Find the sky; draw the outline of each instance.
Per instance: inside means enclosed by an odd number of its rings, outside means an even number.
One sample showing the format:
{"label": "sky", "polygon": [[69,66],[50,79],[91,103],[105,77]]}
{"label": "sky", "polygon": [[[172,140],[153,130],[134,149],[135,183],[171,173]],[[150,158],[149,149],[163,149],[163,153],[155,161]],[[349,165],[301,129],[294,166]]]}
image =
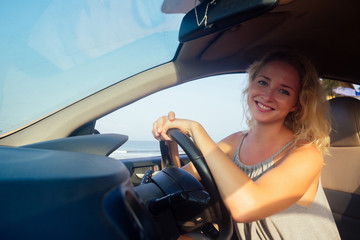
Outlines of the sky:
{"label": "sky", "polygon": [[164,14],[160,12],[162,0],[137,1],[133,0],[112,0],[108,1],[88,0],[80,0],[71,2],[59,0],[48,0],[31,2],[23,0],[20,5],[18,1],[0,1],[0,22],[10,23],[0,25],[0,129],[0,134],[10,132],[22,127],[91,94],[137,73],[171,60],[174,56],[178,45],[178,30],[183,14]]}
{"label": "sky", "polygon": [[[136,1],[129,0],[115,1],[77,1],[70,5],[60,0],[49,0],[36,4],[26,4],[25,6],[10,2],[2,4],[0,19],[13,24],[0,26],[0,32],[6,33],[4,38],[0,40],[0,47],[4,50],[0,58],[1,65],[0,84],[0,134],[8,132],[30,123],[90,94],[139,72],[172,59],[178,47],[178,32],[182,14],[157,14],[152,8],[160,10],[162,0]],[[244,76],[235,74],[194,81],[152,95],[99,120],[97,127],[101,133],[114,132],[129,135],[130,140],[152,140],[151,125],[160,116],[167,114],[170,110],[175,111],[178,117],[193,119],[203,124],[213,138],[218,140],[236,130],[243,129],[241,95]]]}
{"label": "sky", "polygon": [[174,111],[178,118],[184,118],[194,120],[202,124],[214,141],[218,141],[232,133],[241,130],[246,129],[243,107],[243,98],[242,94],[246,81],[246,74],[231,74],[198,80],[158,92],[98,120],[96,128],[101,133],[118,133],[128,135],[130,140],[153,140],[151,132],[153,122],[159,117],[165,115],[170,111]]}

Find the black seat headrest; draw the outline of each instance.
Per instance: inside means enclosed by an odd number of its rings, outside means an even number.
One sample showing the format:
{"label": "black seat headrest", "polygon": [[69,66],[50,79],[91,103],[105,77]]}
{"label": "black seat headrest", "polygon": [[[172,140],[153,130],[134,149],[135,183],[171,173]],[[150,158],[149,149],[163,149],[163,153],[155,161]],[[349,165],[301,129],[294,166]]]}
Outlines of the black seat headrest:
{"label": "black seat headrest", "polygon": [[360,100],[350,97],[340,97],[329,100],[330,105],[330,109],[332,126],[332,130],[330,136],[330,145],[333,147],[351,147],[360,146]]}

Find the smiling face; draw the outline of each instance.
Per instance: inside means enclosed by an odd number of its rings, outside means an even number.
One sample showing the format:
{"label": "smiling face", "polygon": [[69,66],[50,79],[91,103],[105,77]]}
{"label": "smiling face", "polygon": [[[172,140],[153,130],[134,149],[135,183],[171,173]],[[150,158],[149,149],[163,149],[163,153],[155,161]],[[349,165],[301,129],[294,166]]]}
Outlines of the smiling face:
{"label": "smiling face", "polygon": [[283,123],[289,112],[295,111],[298,107],[298,98],[300,86],[298,73],[294,67],[287,63],[282,61],[271,61],[262,67],[262,68],[251,82],[248,89],[248,101],[249,109],[254,120],[260,123],[268,123],[279,122]]}

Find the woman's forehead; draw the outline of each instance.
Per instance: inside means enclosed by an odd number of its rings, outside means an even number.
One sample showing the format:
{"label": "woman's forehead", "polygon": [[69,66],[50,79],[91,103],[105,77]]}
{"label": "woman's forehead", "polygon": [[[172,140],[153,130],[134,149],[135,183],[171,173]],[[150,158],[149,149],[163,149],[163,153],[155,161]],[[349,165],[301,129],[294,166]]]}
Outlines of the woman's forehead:
{"label": "woman's forehead", "polygon": [[260,70],[257,75],[258,76],[263,76],[267,78],[269,78],[269,80],[280,81],[285,82],[292,85],[299,85],[299,74],[295,67],[284,61],[273,61],[266,63]]}

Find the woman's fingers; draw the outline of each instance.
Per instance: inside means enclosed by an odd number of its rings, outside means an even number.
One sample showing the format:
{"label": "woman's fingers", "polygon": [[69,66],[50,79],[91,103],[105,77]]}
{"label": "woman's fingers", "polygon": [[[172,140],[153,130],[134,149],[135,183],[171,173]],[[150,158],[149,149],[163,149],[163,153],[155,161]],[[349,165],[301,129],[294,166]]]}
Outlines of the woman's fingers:
{"label": "woman's fingers", "polygon": [[155,138],[158,138],[159,136],[157,124],[157,122],[156,120],[153,124],[153,126],[152,133]]}
{"label": "woman's fingers", "polygon": [[161,134],[163,130],[164,124],[166,120],[165,118],[167,117],[164,116],[162,117],[160,117],[157,121],[157,123],[155,131],[160,135]]}
{"label": "woman's fingers", "polygon": [[172,111],[170,111],[167,116],[163,116],[157,119],[153,124],[153,126],[152,133],[155,138],[159,140],[165,140],[169,141],[171,140],[170,137],[168,137],[166,133],[169,128],[168,123],[171,122],[175,121],[175,113]]}
{"label": "woman's fingers", "polygon": [[[154,137],[159,140],[164,140],[169,141],[172,139],[166,134],[169,127],[169,118],[168,116],[164,116],[159,118],[153,123],[153,128],[152,132]],[[175,119],[175,114],[173,114],[175,113],[171,114],[171,119],[174,119],[173,122]]]}
{"label": "woman's fingers", "polygon": [[170,121],[174,121],[175,119],[175,113],[172,111],[171,110],[168,114],[168,118]]}

